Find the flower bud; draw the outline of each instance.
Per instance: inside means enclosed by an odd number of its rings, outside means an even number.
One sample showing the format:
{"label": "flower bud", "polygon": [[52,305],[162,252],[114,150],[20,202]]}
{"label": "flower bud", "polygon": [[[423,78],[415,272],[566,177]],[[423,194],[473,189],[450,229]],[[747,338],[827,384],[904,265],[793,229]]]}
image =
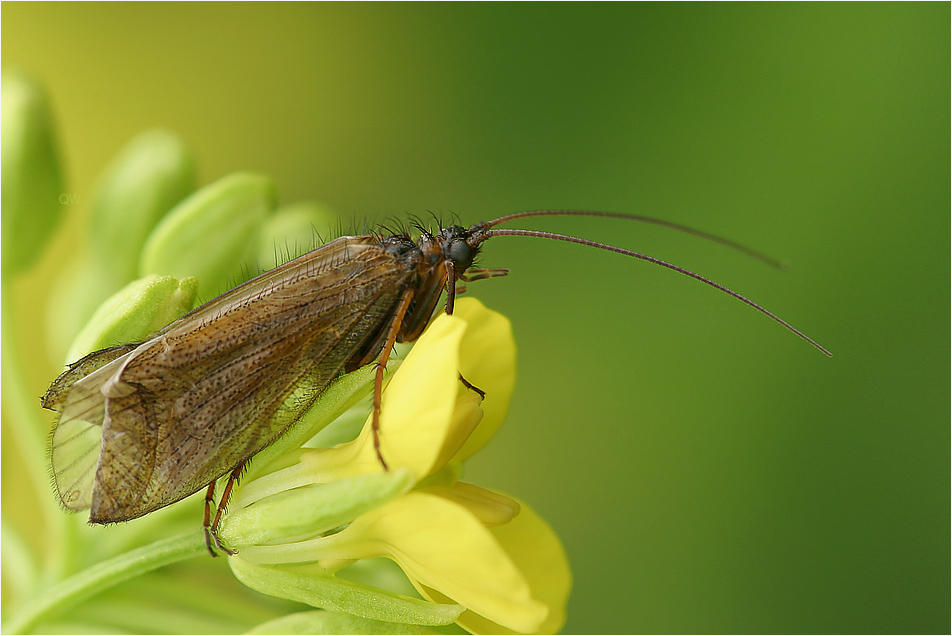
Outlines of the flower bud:
{"label": "flower bud", "polygon": [[30,79],[15,73],[5,72],[0,83],[2,110],[2,207],[2,261],[3,275],[8,276],[26,269],[33,264],[55,231],[63,211],[64,192],[52,118],[46,96],[42,88]]}
{"label": "flower bud", "polygon": [[323,574],[319,565],[287,567],[262,566],[251,563],[240,558],[229,558],[229,564],[234,574],[245,585],[262,593],[305,603],[333,611],[343,611],[361,618],[401,623],[405,625],[447,625],[457,620],[465,608],[458,604],[430,602],[397,594],[344,579]]}
{"label": "flower bud", "polygon": [[113,277],[117,285],[121,285],[137,277],[140,251],[153,228],[168,212],[195,188],[195,168],[192,156],[182,140],[170,132],[157,129],[143,132],[126,145],[104,172],[92,204],[91,223],[92,256],[102,264],[101,271]]}
{"label": "flower bud", "polygon": [[[245,559],[255,561],[256,550],[261,552],[260,557],[268,561],[280,563],[286,561],[280,554],[282,546],[275,542],[292,542],[315,536],[351,522],[358,516],[388,501],[412,487],[414,480],[410,470],[403,468],[353,477],[324,484],[317,483],[301,486],[295,486],[255,501],[248,501],[249,492],[242,493],[247,504],[239,509],[234,503],[221,528],[220,536],[231,549],[236,549]],[[305,450],[301,460],[306,467],[308,458]],[[281,478],[280,470],[275,476]]]}
{"label": "flower bud", "polygon": [[305,611],[286,615],[263,623],[245,633],[249,635],[270,634],[432,634],[438,633],[430,630],[412,625],[362,618],[343,612],[319,611]]}
{"label": "flower bud", "polygon": [[214,295],[249,277],[249,267],[255,274],[258,241],[257,236],[263,224],[275,206],[276,194],[272,181],[264,176],[248,173],[236,173],[225,177],[197,191],[174,208],[151,233],[143,248],[140,261],[140,273],[170,275],[180,277],[193,276],[198,279],[204,296]]}
{"label": "flower bud", "polygon": [[198,282],[193,278],[177,279],[170,276],[157,276],[153,275],[132,282],[102,304],[74,341],[66,360],[73,361],[90,352],[121,343],[140,342],[194,307],[197,294]]}
{"label": "flower bud", "polygon": [[258,262],[262,269],[270,269],[307,252],[333,237],[336,232],[339,217],[331,208],[312,201],[302,201],[279,208],[266,222],[261,233]]}

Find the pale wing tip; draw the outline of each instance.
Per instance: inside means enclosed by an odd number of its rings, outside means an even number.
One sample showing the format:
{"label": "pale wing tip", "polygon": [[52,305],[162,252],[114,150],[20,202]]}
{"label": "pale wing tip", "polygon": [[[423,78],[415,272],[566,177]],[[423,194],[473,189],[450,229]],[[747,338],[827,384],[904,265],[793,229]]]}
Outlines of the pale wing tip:
{"label": "pale wing tip", "polygon": [[77,488],[69,490],[59,490],[61,502],[66,509],[77,511],[87,509],[91,507],[91,489],[82,490]]}
{"label": "pale wing tip", "polygon": [[76,511],[91,508],[92,496],[96,464],[94,464],[87,470],[77,475],[75,471],[54,473],[54,483],[62,505],[65,509]]}
{"label": "pale wing tip", "polygon": [[81,420],[61,418],[54,430],[52,443],[51,462],[56,490],[64,507],[71,510],[82,510],[91,506],[95,475],[98,465],[102,435],[102,426]]}

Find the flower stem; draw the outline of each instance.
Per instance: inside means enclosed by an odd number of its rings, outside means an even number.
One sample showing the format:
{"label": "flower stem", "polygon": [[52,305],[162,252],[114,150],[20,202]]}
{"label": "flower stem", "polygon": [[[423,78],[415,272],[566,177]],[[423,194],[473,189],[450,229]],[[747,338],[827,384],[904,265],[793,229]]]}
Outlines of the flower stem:
{"label": "flower stem", "polygon": [[61,613],[96,593],[139,575],[169,564],[201,554],[205,551],[202,533],[192,532],[175,537],[155,542],[92,566],[42,592],[42,594],[20,608],[2,627],[3,634],[26,633],[40,622]]}

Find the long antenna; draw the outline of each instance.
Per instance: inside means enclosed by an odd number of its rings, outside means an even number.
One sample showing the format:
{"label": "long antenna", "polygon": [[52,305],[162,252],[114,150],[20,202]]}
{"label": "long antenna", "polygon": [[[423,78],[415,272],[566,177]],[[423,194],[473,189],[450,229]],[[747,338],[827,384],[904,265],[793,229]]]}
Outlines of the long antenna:
{"label": "long antenna", "polygon": [[[644,260],[678,272],[708,285],[739,300],[755,309],[806,341],[822,353],[828,357],[832,357],[832,353],[815,341],[770,311],[740,294],[716,282],[687,269],[645,254],[610,245],[576,237],[541,231],[514,229],[487,229],[482,231],[477,238],[476,244],[497,236],[524,236],[553,239],[597,248]],[[493,223],[502,222],[498,220],[485,225],[491,227]],[[519,215],[508,215],[514,217]]]}
{"label": "long antenna", "polygon": [[615,218],[653,224],[682,232],[722,245],[735,250],[778,269],[787,269],[788,265],[753,249],[725,238],[679,224],[664,220],[646,216],[622,213],[579,210],[538,210],[521,212],[505,215],[481,225],[491,228],[503,223],[522,218],[548,216],[581,216]]}

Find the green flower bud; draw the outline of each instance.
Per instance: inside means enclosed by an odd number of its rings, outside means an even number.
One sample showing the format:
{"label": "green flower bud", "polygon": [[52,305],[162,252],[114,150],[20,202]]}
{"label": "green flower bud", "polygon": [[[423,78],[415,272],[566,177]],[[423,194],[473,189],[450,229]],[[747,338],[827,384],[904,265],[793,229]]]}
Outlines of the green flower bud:
{"label": "green flower bud", "polygon": [[261,624],[245,633],[251,635],[278,634],[295,635],[328,634],[375,634],[416,635],[433,634],[437,633],[418,626],[360,618],[347,613],[323,611],[308,611],[290,614]]}
{"label": "green flower bud", "polygon": [[67,356],[68,361],[76,360],[89,352],[122,343],[132,343],[141,341],[193,308],[197,297],[198,281],[193,278],[177,279],[170,276],[157,276],[153,275],[132,282],[103,303],[75,340]]}
{"label": "green flower bud", "polygon": [[63,210],[61,199],[68,196],[64,193],[52,117],[46,96],[41,86],[22,75],[5,72],[0,83],[2,111],[2,255],[3,276],[8,276],[26,269],[35,262],[45,245],[54,233]]}
{"label": "green flower bud", "polygon": [[140,273],[170,275],[180,277],[195,276],[200,282],[203,295],[210,296],[233,286],[235,282],[248,278],[249,268],[255,266],[258,242],[257,235],[265,221],[274,208],[276,200],[275,188],[271,180],[263,176],[247,173],[237,173],[225,177],[199,190],[177,205],[155,228],[148,238],[141,254]]}
{"label": "green flower bud", "polygon": [[462,605],[433,603],[397,594],[344,579],[320,574],[321,569],[319,565],[282,567],[256,565],[238,558],[229,558],[229,564],[236,577],[247,586],[262,593],[289,599],[334,611],[343,611],[359,617],[375,620],[420,625],[446,625],[454,622],[465,609]]}
{"label": "green flower bud", "polygon": [[137,135],[115,158],[102,176],[92,207],[91,229],[92,255],[101,263],[103,272],[113,277],[118,286],[137,277],[140,252],[149,234],[160,219],[193,190],[195,183],[195,165],[191,154],[178,136],[163,130],[150,130]]}
{"label": "green flower bud", "polygon": [[333,237],[339,224],[339,216],[330,208],[314,201],[300,201],[278,209],[265,225],[261,233],[258,261],[262,269],[271,269],[313,249],[322,242]]}
{"label": "green flower bud", "polygon": [[63,352],[71,348],[71,344],[102,303],[111,296],[127,282],[118,283],[107,273],[103,271],[103,267],[87,250],[82,253],[68,256],[64,267],[57,273],[47,300],[46,312],[47,322],[47,343],[50,351]]}
{"label": "green flower bud", "polygon": [[[350,522],[358,516],[384,503],[410,489],[414,483],[413,474],[407,469],[399,468],[395,470],[357,476],[324,484],[314,483],[300,487],[284,490],[239,509],[234,504],[221,529],[220,536],[229,547],[243,553],[243,557],[254,560],[243,546],[262,545],[259,549],[269,554],[273,560],[282,546],[265,546],[270,542],[281,540],[287,542],[289,537],[310,536],[326,532]],[[280,470],[271,481],[281,481],[283,477]],[[307,454],[300,458],[306,467]],[[243,498],[247,500],[252,494],[246,491]],[[261,477],[257,482],[265,482]],[[296,472],[292,466],[289,471]]]}

